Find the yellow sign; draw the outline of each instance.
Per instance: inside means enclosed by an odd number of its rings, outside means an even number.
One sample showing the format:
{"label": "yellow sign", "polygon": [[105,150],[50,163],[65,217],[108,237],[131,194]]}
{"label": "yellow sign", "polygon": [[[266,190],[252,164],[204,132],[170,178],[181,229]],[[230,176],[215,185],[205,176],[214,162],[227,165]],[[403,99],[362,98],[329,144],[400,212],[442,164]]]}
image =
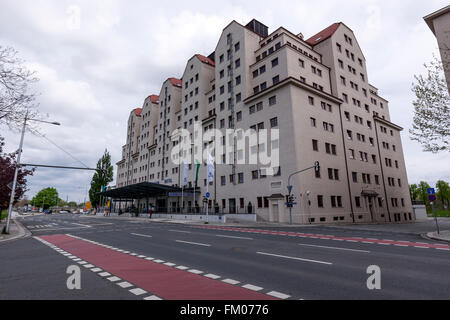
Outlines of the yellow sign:
{"label": "yellow sign", "polygon": [[110,207],[110,201],[107,202],[107,207]]}
{"label": "yellow sign", "polygon": [[86,202],[86,209],[88,209],[88,210],[92,208],[91,202]]}

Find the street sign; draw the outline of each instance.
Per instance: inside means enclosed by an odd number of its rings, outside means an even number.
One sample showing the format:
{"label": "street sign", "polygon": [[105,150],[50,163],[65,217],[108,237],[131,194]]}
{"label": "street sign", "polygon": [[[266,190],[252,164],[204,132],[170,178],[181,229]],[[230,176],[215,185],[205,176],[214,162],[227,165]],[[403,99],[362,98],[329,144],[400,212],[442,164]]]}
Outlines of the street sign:
{"label": "street sign", "polygon": [[13,187],[13,182],[9,182],[11,183],[7,184],[7,186],[11,191]]}
{"label": "street sign", "polygon": [[427,192],[429,195],[434,195],[435,193],[435,189],[433,188],[429,188],[428,187]]}
{"label": "street sign", "polygon": [[287,185],[288,191],[290,194],[292,191],[293,186],[289,185],[288,187]]}
{"label": "street sign", "polygon": [[437,200],[436,196],[432,194],[433,195],[429,195],[428,198],[430,202],[433,202]]}
{"label": "street sign", "polygon": [[206,198],[209,199],[211,195],[208,191],[206,194]]}

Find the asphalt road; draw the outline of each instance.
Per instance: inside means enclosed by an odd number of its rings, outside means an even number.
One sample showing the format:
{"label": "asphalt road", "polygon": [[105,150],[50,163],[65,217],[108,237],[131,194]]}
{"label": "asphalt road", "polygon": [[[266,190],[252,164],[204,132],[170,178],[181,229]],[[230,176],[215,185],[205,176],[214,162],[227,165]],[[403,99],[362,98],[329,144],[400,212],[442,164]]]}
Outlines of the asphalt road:
{"label": "asphalt road", "polygon": [[[34,237],[0,245],[0,259],[2,266],[0,277],[0,299],[170,299],[259,299],[266,298],[289,299],[450,299],[450,278],[448,272],[450,265],[450,245],[426,240],[414,232],[399,232],[391,227],[360,228],[344,227],[255,227],[249,228],[161,223],[145,220],[89,217],[76,215],[49,215],[24,218],[22,222],[32,233]],[[68,290],[66,268],[73,264],[81,266],[81,290]],[[379,266],[381,273],[381,289],[368,290],[368,266]]]}

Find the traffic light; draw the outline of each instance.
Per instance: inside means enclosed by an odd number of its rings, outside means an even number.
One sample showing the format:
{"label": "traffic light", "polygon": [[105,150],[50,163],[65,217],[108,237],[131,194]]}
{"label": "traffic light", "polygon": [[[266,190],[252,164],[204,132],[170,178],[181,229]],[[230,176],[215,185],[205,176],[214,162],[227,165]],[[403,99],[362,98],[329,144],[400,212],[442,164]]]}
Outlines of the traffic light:
{"label": "traffic light", "polygon": [[314,168],[316,172],[320,172],[320,165],[319,161],[316,161],[314,167]]}

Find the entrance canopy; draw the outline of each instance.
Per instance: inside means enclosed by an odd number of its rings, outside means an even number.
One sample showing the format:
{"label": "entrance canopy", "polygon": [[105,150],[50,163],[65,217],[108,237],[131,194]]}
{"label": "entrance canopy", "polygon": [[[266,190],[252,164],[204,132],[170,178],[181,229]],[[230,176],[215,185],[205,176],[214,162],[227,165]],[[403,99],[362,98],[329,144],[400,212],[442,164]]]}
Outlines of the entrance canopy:
{"label": "entrance canopy", "polygon": [[110,190],[100,193],[100,195],[111,198],[116,199],[141,199],[145,198],[162,196],[166,196],[170,193],[177,192],[182,192],[182,188],[146,182],[137,184],[131,185],[124,187]]}

